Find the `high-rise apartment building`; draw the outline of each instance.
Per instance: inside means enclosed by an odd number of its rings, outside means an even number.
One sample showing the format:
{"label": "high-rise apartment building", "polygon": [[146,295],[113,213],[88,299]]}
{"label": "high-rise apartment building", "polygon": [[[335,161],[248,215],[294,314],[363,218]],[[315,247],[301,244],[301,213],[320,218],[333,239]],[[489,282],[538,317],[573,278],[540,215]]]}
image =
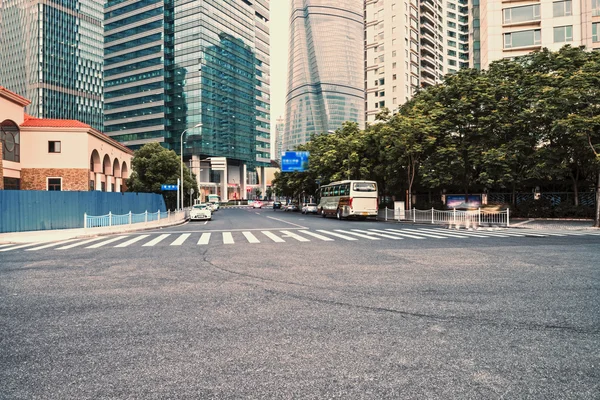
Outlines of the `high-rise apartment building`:
{"label": "high-rise apartment building", "polygon": [[109,0],[105,7],[105,51],[106,111],[105,132],[133,149],[149,142],[161,142],[166,147],[180,153],[182,133],[187,129],[183,142],[183,157],[198,177],[200,185],[225,197],[244,198],[248,175],[254,168],[270,164],[270,139],[269,0],[213,0],[182,2],[147,0]]}
{"label": "high-rise apartment building", "polygon": [[511,58],[526,54],[532,51],[544,48],[555,51],[567,44],[574,46],[584,46],[592,51],[600,49],[599,29],[600,23],[600,0],[568,0],[558,1],[548,0],[514,1],[509,2],[500,0],[472,0],[476,7],[473,14],[474,20],[480,27],[479,31],[480,59],[476,58],[474,53],[474,65],[480,64],[482,69],[486,69],[492,61],[504,58]]}
{"label": "high-rise apartment building", "polygon": [[101,132],[103,128],[102,110],[103,106],[102,88],[103,38],[103,6],[101,1],[91,0],[44,1],[40,0],[2,0],[0,4],[0,85],[30,100],[31,104],[26,108],[26,112],[34,117],[54,119],[75,119],[90,125]]}
{"label": "high-rise apartment building", "polygon": [[283,150],[291,150],[300,144],[306,143],[313,133],[323,133],[340,128],[345,121],[356,121],[362,129],[364,122],[364,0],[292,0],[290,22],[290,43],[288,65],[289,69],[286,102],[285,132],[283,142]]}

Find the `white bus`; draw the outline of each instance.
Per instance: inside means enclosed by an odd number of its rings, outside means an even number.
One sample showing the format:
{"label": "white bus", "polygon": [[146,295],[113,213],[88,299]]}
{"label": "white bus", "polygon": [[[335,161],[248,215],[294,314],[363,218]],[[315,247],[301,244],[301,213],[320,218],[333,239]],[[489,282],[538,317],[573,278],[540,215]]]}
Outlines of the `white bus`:
{"label": "white bus", "polygon": [[354,217],[362,219],[369,217],[377,217],[378,209],[378,196],[377,183],[374,181],[352,180],[343,180],[345,181],[334,182],[320,187],[320,199],[318,207],[318,211],[324,218],[328,215],[334,215],[339,219],[350,217]]}
{"label": "white bus", "polygon": [[206,198],[206,202],[211,203],[220,203],[220,197],[216,194],[208,194]]}

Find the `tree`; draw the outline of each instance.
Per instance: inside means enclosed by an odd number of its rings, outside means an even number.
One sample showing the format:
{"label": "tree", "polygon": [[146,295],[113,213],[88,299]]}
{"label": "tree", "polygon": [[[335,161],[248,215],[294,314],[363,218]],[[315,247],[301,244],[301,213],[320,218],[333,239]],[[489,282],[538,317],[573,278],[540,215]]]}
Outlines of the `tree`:
{"label": "tree", "polygon": [[[173,191],[165,192],[161,191],[161,184],[177,184],[177,180],[180,179],[181,158],[172,150],[167,150],[158,143],[149,143],[135,151],[132,163],[132,172],[130,177],[127,182],[128,191],[135,192],[139,192],[162,193],[168,209],[173,209],[177,208],[177,192]],[[198,193],[198,188],[194,174],[191,177],[188,168],[184,165],[184,189],[188,195],[183,196],[184,200],[189,202],[189,189],[193,187],[194,193]]]}
{"label": "tree", "polygon": [[266,196],[267,200],[271,200],[273,194],[273,190],[271,186],[267,187],[266,192]]}

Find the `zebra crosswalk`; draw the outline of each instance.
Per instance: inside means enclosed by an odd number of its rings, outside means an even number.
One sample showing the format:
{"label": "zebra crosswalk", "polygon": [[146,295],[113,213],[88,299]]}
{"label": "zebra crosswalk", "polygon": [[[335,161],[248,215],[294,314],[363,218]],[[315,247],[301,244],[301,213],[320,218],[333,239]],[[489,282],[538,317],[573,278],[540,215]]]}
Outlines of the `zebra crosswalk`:
{"label": "zebra crosswalk", "polygon": [[106,237],[97,237],[89,239],[72,239],[50,243],[6,244],[0,244],[0,253],[19,250],[31,252],[43,250],[53,250],[61,251],[77,248],[81,249],[124,248],[139,247],[195,246],[249,244],[299,242],[312,242],[316,241],[331,242],[338,241],[423,240],[464,239],[474,238],[493,239],[524,237],[537,237],[600,236],[600,232],[592,231],[535,231],[508,229],[467,231],[432,227],[428,228],[403,228],[397,228],[374,229],[334,229],[330,230],[320,229],[313,231],[309,229],[285,230],[250,230],[211,232],[193,233],[131,234]]}

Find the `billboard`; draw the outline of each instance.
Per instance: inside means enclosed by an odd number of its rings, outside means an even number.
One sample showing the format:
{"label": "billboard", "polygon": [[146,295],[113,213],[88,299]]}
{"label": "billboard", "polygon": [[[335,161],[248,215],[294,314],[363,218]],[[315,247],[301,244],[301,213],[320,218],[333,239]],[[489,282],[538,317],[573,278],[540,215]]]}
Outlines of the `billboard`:
{"label": "billboard", "polygon": [[287,152],[283,153],[281,161],[281,172],[305,172],[308,168],[308,164],[309,152],[300,151],[302,152]]}
{"label": "billboard", "polygon": [[481,207],[482,202],[481,195],[469,195],[467,201],[465,201],[465,195],[446,195],[446,204],[447,208],[462,208],[460,209],[469,208],[476,208]]}

